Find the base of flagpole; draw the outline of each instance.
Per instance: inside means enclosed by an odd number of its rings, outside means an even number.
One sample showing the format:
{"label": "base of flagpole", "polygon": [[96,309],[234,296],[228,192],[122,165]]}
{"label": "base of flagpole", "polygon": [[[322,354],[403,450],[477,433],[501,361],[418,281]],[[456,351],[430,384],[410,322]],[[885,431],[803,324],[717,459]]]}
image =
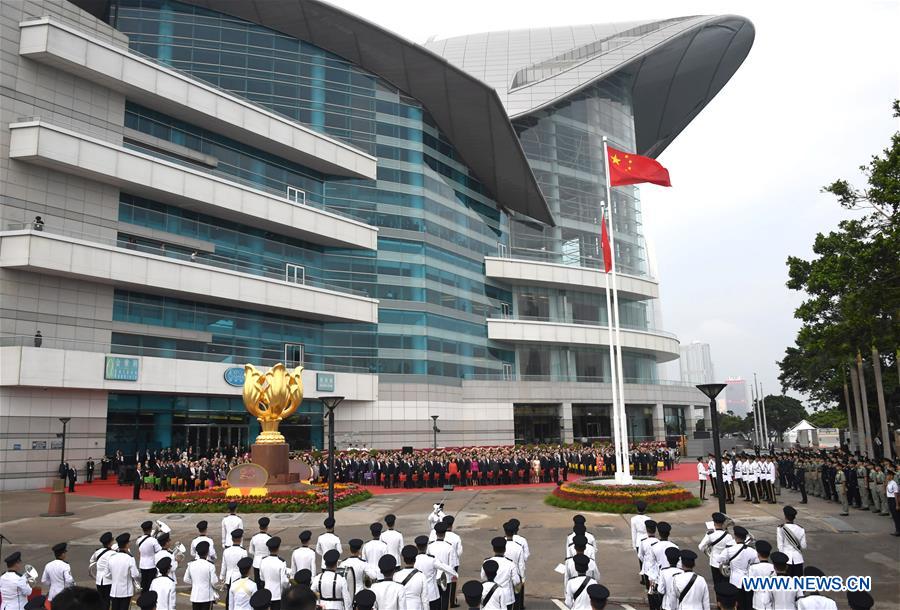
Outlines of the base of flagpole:
{"label": "base of flagpole", "polygon": [[625,485],[633,483],[633,478],[630,473],[620,472],[616,472],[614,476],[614,480],[616,481],[616,484]]}

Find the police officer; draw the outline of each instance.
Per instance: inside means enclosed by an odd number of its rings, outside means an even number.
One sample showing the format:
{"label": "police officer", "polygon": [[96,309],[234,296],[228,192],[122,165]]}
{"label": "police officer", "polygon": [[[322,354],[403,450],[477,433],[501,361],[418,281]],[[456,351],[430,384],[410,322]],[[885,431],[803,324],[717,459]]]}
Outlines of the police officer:
{"label": "police officer", "polygon": [[[494,537],[491,542],[494,556],[486,559],[495,561],[498,566],[497,576],[495,580],[501,587],[502,599],[508,610],[513,610],[513,605],[515,602],[515,589],[520,582],[519,575],[514,562],[505,557],[506,546],[507,542],[506,538],[500,537]],[[482,570],[481,578],[485,578],[484,570]]]}
{"label": "police officer", "polygon": [[190,597],[192,604],[192,610],[210,610],[212,602],[217,598],[215,587],[218,582],[214,565],[207,560],[210,546],[208,542],[203,541],[197,545],[196,550],[198,558],[188,564],[185,571],[184,582],[191,585],[191,592]]}
{"label": "police officer", "polygon": [[404,542],[402,533],[394,529],[396,520],[396,516],[392,514],[388,514],[383,520],[387,526],[387,530],[383,531],[380,536],[380,540],[386,544],[388,548],[388,552],[392,554],[399,562],[401,558],[401,552],[404,546]]}
{"label": "police officer", "polygon": [[610,591],[606,587],[600,584],[593,584],[588,586],[587,590],[587,594],[590,599],[592,610],[605,610]]}
{"label": "police officer", "polygon": [[16,551],[5,558],[7,570],[0,578],[0,597],[2,597],[2,610],[24,610],[28,597],[33,592],[23,573],[23,565],[20,552]]}
{"label": "police officer", "polygon": [[[227,596],[227,607],[231,610],[250,610],[252,597],[257,593],[258,587],[251,574],[253,560],[247,556],[240,559],[237,563],[237,576],[233,577],[229,584]],[[271,594],[264,589],[269,596],[269,603],[271,600]]]}
{"label": "police officer", "polygon": [[248,553],[253,559],[254,576],[258,586],[261,586],[260,571],[260,565],[263,559],[269,555],[269,550],[267,546],[267,542],[271,537],[267,531],[270,521],[269,517],[262,517],[258,520],[259,532],[252,537],[248,546]]}
{"label": "police officer", "polygon": [[141,523],[142,536],[138,538],[136,545],[139,556],[139,567],[141,574],[141,589],[145,591],[149,589],[150,584],[157,574],[155,557],[157,552],[162,548],[157,539],[153,537],[151,533],[154,524],[148,520]]}
{"label": "police officer", "polygon": [[[395,580],[404,587],[404,604],[407,610],[427,610],[430,602],[427,598],[427,589],[424,575],[414,567],[418,551],[414,545],[406,545],[401,550],[401,554],[405,567],[395,573]],[[479,595],[481,590],[480,582],[478,584]],[[480,597],[477,608],[480,608]],[[464,591],[464,595],[468,601],[468,597]]]}
{"label": "police officer", "polygon": [[734,540],[725,527],[726,515],[717,512],[712,514],[712,518],[714,525],[714,530],[708,530],[706,534],[699,544],[699,550],[702,551],[709,549],[709,562],[714,584],[723,580],[727,580],[721,573],[720,569],[727,547],[734,546]]}
{"label": "police officer", "polygon": [[162,557],[157,564],[157,568],[159,575],[151,581],[150,591],[155,593],[157,596],[156,602],[157,610],[176,610],[176,603],[175,578],[174,569],[172,568],[173,562],[170,557]]}
{"label": "police officer", "polygon": [[108,610],[109,604],[109,592],[111,585],[111,581],[103,576],[106,572],[106,566],[113,553],[113,536],[111,532],[104,532],[99,539],[101,547],[94,552],[90,559],[90,564],[95,564],[95,586],[103,601],[104,610]]}
{"label": "police officer", "polygon": [[341,548],[341,543],[340,538],[335,535],[334,530],[336,522],[333,517],[329,517],[324,520],[323,524],[326,531],[317,538],[316,548],[316,552],[322,559],[321,564],[323,569],[325,566],[324,554],[329,550],[336,550],[340,556]]}
{"label": "police officer", "polygon": [[416,569],[423,573],[427,589],[427,594],[430,610],[440,610],[440,592],[438,586],[438,571],[443,572],[449,578],[456,578],[459,574],[450,566],[427,553],[428,541],[428,537],[423,535],[415,538],[415,543],[418,553],[414,565]]}
{"label": "police officer", "polygon": [[399,583],[394,581],[393,577],[397,567],[396,561],[391,554],[386,553],[380,557],[377,565],[379,572],[383,575],[382,579],[372,584],[371,590],[376,596],[376,601],[378,608],[400,608],[405,606],[404,601],[404,587]]}
{"label": "police officer", "polygon": [[502,595],[502,588],[500,584],[496,582],[496,578],[499,567],[496,561],[492,560],[488,560],[483,563],[482,568],[484,582],[479,584],[481,587],[479,592],[480,600],[479,608],[495,610],[505,610],[507,607],[504,602]]}
{"label": "police officer", "polygon": [[577,555],[572,559],[576,572],[576,576],[568,580],[565,586],[565,603],[566,607],[572,610],[589,610],[591,606],[589,597],[586,593],[586,588],[592,584],[596,584],[595,580],[586,574],[588,569],[590,560],[584,555]]}
{"label": "police officer", "polygon": [[47,599],[51,601],[64,589],[70,587],[75,586],[75,582],[72,576],[71,569],[66,560],[67,552],[67,543],[58,543],[52,547],[55,559],[46,564],[43,571],[41,582],[48,587]]}
{"label": "police officer", "polygon": [[278,556],[281,543],[280,536],[270,537],[266,542],[269,555],[262,560],[259,568],[262,585],[272,593],[270,606],[272,610],[280,610],[282,591],[288,587],[290,575],[288,567],[282,558]]}
{"label": "police officer", "polygon": [[837,491],[837,495],[841,503],[841,516],[846,516],[849,514],[848,493],[848,489],[847,485],[848,475],[847,471],[843,468],[839,467],[835,474],[835,486]]}
{"label": "police officer", "polygon": [[197,559],[198,557],[196,550],[196,546],[201,542],[207,542],[209,546],[209,551],[207,556],[208,560],[215,562],[216,558],[216,554],[214,544],[211,538],[207,535],[208,523],[206,520],[202,520],[197,523],[198,536],[191,541],[190,553],[193,559]]}
{"label": "police officer", "polygon": [[802,552],[807,546],[805,529],[794,522],[797,512],[792,506],[784,506],[783,511],[785,518],[785,523],[779,526],[776,531],[777,549],[788,557],[789,571],[789,576],[802,576],[804,559]]}
{"label": "police officer", "polygon": [[[242,529],[236,529],[231,532],[232,540],[232,545],[223,550],[222,563],[219,575],[219,580],[225,584],[225,594],[226,608],[230,608],[231,598],[229,594],[229,588],[231,583],[241,578],[241,573],[239,568],[239,564],[242,559],[247,558],[252,568],[253,560],[248,557],[248,553],[242,546],[242,539],[244,533]],[[252,591],[241,597],[241,602],[245,605],[249,606],[249,596],[259,588],[255,585]]]}
{"label": "police officer", "polygon": [[309,543],[312,533],[308,530],[303,530],[298,536],[301,546],[296,548],[291,555],[291,572],[295,573],[303,569],[310,569],[311,577],[316,575],[318,571],[317,561],[315,551],[309,547]]}
{"label": "police officer", "polygon": [[223,518],[221,525],[221,536],[223,549],[231,544],[231,532],[236,529],[244,529],[244,525],[242,519],[236,515],[238,504],[235,502],[230,502],[228,506],[229,514]]}

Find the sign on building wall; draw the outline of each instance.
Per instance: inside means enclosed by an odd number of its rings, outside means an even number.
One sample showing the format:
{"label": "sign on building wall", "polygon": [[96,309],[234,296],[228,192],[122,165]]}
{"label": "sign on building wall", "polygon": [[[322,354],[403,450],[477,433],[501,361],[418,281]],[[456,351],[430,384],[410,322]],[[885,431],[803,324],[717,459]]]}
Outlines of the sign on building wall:
{"label": "sign on building wall", "polygon": [[139,358],[134,358],[107,356],[105,360],[105,372],[104,377],[106,380],[129,381],[137,381],[139,373]]}
{"label": "sign on building wall", "polygon": [[224,373],[224,379],[227,384],[236,387],[243,387],[245,376],[245,369],[242,367],[230,367]]}
{"label": "sign on building wall", "polygon": [[32,450],[46,450],[47,448],[47,441],[32,441]]}
{"label": "sign on building wall", "polygon": [[316,373],[316,390],[320,392],[335,392],[335,378],[334,374],[326,373]]}

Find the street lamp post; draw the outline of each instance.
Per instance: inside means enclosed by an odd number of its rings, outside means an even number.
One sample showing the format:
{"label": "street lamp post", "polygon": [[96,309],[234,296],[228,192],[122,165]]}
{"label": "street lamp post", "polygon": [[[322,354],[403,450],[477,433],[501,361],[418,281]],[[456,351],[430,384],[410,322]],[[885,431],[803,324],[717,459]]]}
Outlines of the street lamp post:
{"label": "street lamp post", "polygon": [[329,436],[328,441],[329,445],[328,468],[328,514],[330,518],[334,518],[334,456],[335,450],[334,427],[334,411],[339,404],[344,400],[344,396],[323,396],[318,398],[324,404],[328,411],[329,429]]}
{"label": "street lamp post", "polygon": [[708,397],[710,401],[711,423],[715,456],[716,472],[716,482],[717,496],[719,507],[719,512],[726,514],[725,499],[725,495],[723,483],[723,472],[721,460],[720,437],[718,415],[716,404],[716,398],[721,391],[728,385],[726,384],[703,384],[695,386]]}
{"label": "street lamp post", "polygon": [[63,423],[63,429],[61,437],[62,438],[61,453],[61,459],[60,463],[61,465],[65,464],[66,433],[67,425],[71,418],[67,417],[62,417],[58,419]]}
{"label": "street lamp post", "polygon": [[437,435],[440,430],[437,426],[437,421],[439,417],[438,415],[431,415],[433,422],[433,448],[437,450]]}

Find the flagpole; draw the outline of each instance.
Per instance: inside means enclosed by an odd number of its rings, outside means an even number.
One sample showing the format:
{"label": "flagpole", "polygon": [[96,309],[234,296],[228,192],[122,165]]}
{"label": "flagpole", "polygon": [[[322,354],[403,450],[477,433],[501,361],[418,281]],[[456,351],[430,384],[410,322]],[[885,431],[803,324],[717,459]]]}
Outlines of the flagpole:
{"label": "flagpole", "polygon": [[[611,307],[609,277],[609,273],[604,273],[606,284],[605,296],[606,300],[610,371],[612,399],[612,418],[616,467],[616,476],[618,477],[622,470],[621,432],[617,409],[617,394],[616,373],[612,327],[613,321]],[[601,211],[601,221],[605,223],[605,216]],[[604,259],[604,271],[606,262]],[[603,228],[601,226],[601,236]]]}
{"label": "flagpole", "polygon": [[619,422],[619,439],[618,443],[621,454],[622,469],[617,471],[616,480],[620,483],[631,483],[626,411],[624,400],[624,383],[619,325],[617,283],[617,277],[615,257],[615,237],[613,233],[612,215],[613,211],[611,192],[611,184],[607,136],[602,137],[606,185],[607,219],[611,253],[612,293],[612,308],[608,310],[608,316],[615,329],[616,358],[610,361],[610,365],[613,381],[612,389],[614,396],[613,404],[618,403],[619,410],[615,414]]}

